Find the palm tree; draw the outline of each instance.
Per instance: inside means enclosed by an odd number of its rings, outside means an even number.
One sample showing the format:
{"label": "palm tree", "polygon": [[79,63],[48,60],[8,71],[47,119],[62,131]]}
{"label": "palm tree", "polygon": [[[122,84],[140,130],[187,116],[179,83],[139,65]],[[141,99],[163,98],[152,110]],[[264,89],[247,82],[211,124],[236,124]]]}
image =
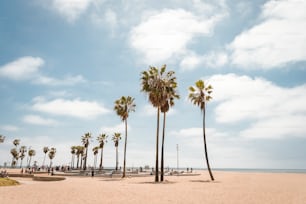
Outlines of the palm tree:
{"label": "palm tree", "polygon": [[[142,87],[141,86],[141,91],[148,94],[148,98],[151,103],[153,107],[157,108],[157,117],[156,140],[156,151],[155,174],[155,182],[159,182],[159,153],[158,155],[159,149],[159,124],[161,107],[164,111],[167,102],[168,104],[170,99],[169,94],[170,92],[176,96],[175,91],[176,85],[176,78],[173,76],[175,72],[171,71],[166,73],[166,65],[164,65],[159,69],[155,67],[150,67],[148,71],[142,71],[141,83]],[[169,87],[166,87],[170,84],[173,84]]]}
{"label": "palm tree", "polygon": [[35,157],[36,151],[32,149],[31,148],[28,152],[28,156],[30,157],[28,165],[30,168],[31,164],[31,160],[34,155]]}
{"label": "palm tree", "polygon": [[43,151],[45,155],[44,156],[43,165],[42,165],[44,168],[46,155],[48,153],[49,149],[46,145],[44,148],[43,146]]}
{"label": "palm tree", "polygon": [[122,96],[121,98],[115,101],[115,103],[114,110],[115,110],[117,114],[125,124],[125,137],[124,154],[123,173],[122,178],[124,178],[126,173],[126,156],[127,138],[127,119],[129,115],[130,112],[134,112],[135,110],[136,105],[134,102],[134,98],[133,98],[129,96],[126,97]]}
{"label": "palm tree", "polygon": [[14,165],[14,166],[17,165],[19,157],[17,149],[19,148],[17,148],[20,143],[20,139],[15,139],[14,138],[13,143],[15,147],[17,152],[17,156],[15,157],[14,158],[14,162],[15,160]]}
{"label": "palm tree", "polygon": [[77,151],[77,147],[75,146],[71,146],[71,151],[72,157],[71,164],[71,168],[74,168],[74,165],[75,155]]}
{"label": "palm tree", "polygon": [[16,165],[16,161],[18,158],[18,152],[16,148],[12,148],[10,152],[11,152],[12,156],[12,160],[11,167],[14,167]]}
{"label": "palm tree", "polygon": [[48,156],[50,160],[50,169],[52,166],[52,160],[54,159],[56,152],[56,148],[52,147],[49,151]]}
{"label": "palm tree", "polygon": [[212,181],[214,178],[209,164],[207,146],[206,140],[205,123],[206,102],[210,101],[212,98],[210,95],[212,92],[213,87],[210,85],[205,85],[204,81],[203,80],[199,80],[195,83],[195,87],[193,86],[189,87],[189,98],[194,105],[199,106],[203,114],[203,136],[205,155],[207,167]]}
{"label": "palm tree", "polygon": [[27,150],[26,146],[21,146],[19,151],[20,153],[20,157],[19,155],[20,159],[21,157],[20,168],[22,168],[22,163],[25,156],[25,154],[27,151]]}
{"label": "palm tree", "polygon": [[80,168],[82,165],[82,159],[84,152],[84,146],[76,146],[76,150],[77,160],[77,168],[79,168],[79,161],[81,157],[81,163]]}
{"label": "palm tree", "polygon": [[84,165],[83,170],[86,170],[87,166],[87,158],[88,152],[89,140],[91,137],[91,133],[87,132],[89,133],[86,133],[81,137],[82,143],[84,146],[86,150],[84,161]]}
{"label": "palm tree", "polygon": [[96,169],[97,157],[97,155],[99,151],[99,146],[95,146],[92,150],[94,155],[94,169]]}
{"label": "palm tree", "polygon": [[101,149],[101,153],[100,162],[99,169],[101,170],[103,167],[102,163],[103,161],[103,151],[104,145],[107,141],[107,139],[108,135],[104,134],[100,134],[97,138],[98,141],[100,145],[99,146]]}
{"label": "palm tree", "polygon": [[17,139],[13,140],[13,143],[16,148],[17,148],[17,147],[20,143],[20,139]]}
{"label": "palm tree", "polygon": [[165,137],[166,117],[166,113],[169,111],[170,107],[174,106],[174,99],[178,99],[180,98],[176,90],[177,86],[176,77],[174,76],[175,72],[173,71],[169,71],[163,79],[164,85],[164,91],[163,89],[165,99],[164,103],[161,107],[161,109],[160,109],[163,114],[163,123],[162,140],[161,159],[161,181],[164,181],[164,146]]}
{"label": "palm tree", "polygon": [[121,133],[114,133],[113,138],[112,136],[112,141],[113,139],[114,143],[116,150],[116,172],[118,169],[118,150],[119,140],[121,140]]}
{"label": "palm tree", "polygon": [[5,139],[5,136],[1,135],[0,136],[0,143],[3,143]]}

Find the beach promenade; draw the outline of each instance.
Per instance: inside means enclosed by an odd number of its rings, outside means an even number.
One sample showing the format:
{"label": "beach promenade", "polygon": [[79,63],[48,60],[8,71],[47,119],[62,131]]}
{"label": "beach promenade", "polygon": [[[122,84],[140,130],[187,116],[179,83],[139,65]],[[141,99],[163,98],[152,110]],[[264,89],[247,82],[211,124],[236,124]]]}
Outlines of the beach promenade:
{"label": "beach promenade", "polygon": [[270,173],[249,173],[227,172],[215,172],[216,181],[210,182],[208,173],[197,171],[202,174],[195,176],[166,176],[166,182],[162,183],[153,183],[154,176],[120,178],[94,177],[83,177],[67,176],[65,180],[48,182],[40,181],[34,181],[30,178],[12,178],[22,183],[17,186],[0,187],[0,204],[76,204],[74,203],[85,204],[120,203],[128,204],[147,203],[159,204],[162,203],[206,203],[211,204],[218,203],[249,204],[256,203],[261,204],[265,203],[274,204],[288,203],[297,204],[304,204],[306,200],[306,174]]}

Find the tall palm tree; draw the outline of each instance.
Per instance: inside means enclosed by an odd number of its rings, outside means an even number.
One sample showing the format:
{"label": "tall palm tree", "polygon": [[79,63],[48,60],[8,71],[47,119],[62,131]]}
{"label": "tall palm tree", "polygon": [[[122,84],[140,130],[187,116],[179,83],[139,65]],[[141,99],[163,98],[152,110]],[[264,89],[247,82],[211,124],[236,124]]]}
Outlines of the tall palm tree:
{"label": "tall palm tree", "polygon": [[94,155],[94,169],[96,169],[97,157],[97,155],[99,151],[100,146],[99,148],[99,146],[95,146],[92,150]]}
{"label": "tall palm tree", "polygon": [[104,146],[107,141],[107,139],[108,135],[107,135],[103,133],[104,134],[100,134],[97,138],[98,141],[100,145],[99,146],[101,150],[101,154],[100,161],[99,169],[101,170],[103,167],[102,162],[103,164],[103,150]]}
{"label": "tall palm tree", "polygon": [[210,85],[206,85],[203,80],[198,80],[197,82],[196,80],[195,86],[193,86],[189,87],[189,98],[194,105],[199,106],[203,114],[203,136],[204,146],[205,156],[206,160],[207,168],[209,172],[211,180],[214,180],[214,178],[209,164],[207,146],[206,140],[205,123],[206,103],[212,99],[212,98],[210,95],[212,92],[213,87]]}
{"label": "tall palm tree", "polygon": [[129,113],[135,111],[136,104],[134,102],[135,99],[129,96],[126,97],[122,96],[121,98],[115,101],[115,103],[114,110],[115,110],[117,114],[125,124],[125,137],[124,154],[123,173],[122,178],[124,178],[126,174],[126,156],[127,138],[127,118],[129,117]]}
{"label": "tall palm tree", "polygon": [[22,163],[25,156],[25,154],[27,151],[27,147],[25,146],[21,146],[19,151],[20,153],[20,157],[19,155],[20,159],[21,157],[20,168],[22,168]]}
{"label": "tall palm tree", "polygon": [[116,150],[116,172],[118,169],[118,148],[119,142],[121,139],[121,133],[114,133],[113,138],[112,136],[112,141],[113,139],[114,143]]}
{"label": "tall palm tree", "polygon": [[5,140],[5,136],[1,135],[0,136],[0,143],[3,143]]}
{"label": "tall palm tree", "polygon": [[175,72],[173,71],[169,71],[165,76],[163,79],[164,85],[163,94],[164,92],[164,103],[161,107],[161,109],[160,109],[163,114],[163,123],[162,140],[161,159],[161,181],[164,181],[164,145],[165,138],[166,118],[166,113],[169,111],[170,107],[174,106],[174,99],[179,99],[180,97],[177,93],[177,86],[176,77],[174,76]]}
{"label": "tall palm tree", "polygon": [[80,167],[81,169],[82,163],[82,159],[84,152],[84,146],[76,146],[76,150],[77,160],[77,168],[79,168],[79,161],[81,158],[81,163]]}
{"label": "tall palm tree", "polygon": [[148,98],[152,105],[157,108],[157,119],[156,138],[156,150],[155,171],[155,182],[159,182],[159,172],[158,174],[159,168],[159,127],[160,109],[164,102],[163,91],[164,85],[161,77],[164,73],[166,68],[165,64],[161,69],[160,72],[158,68],[154,67],[150,67],[148,71],[144,71],[140,74],[142,74],[141,79],[141,91],[146,93],[148,94]]}
{"label": "tall palm tree", "polygon": [[45,155],[44,156],[42,167],[43,166],[44,168],[46,155],[48,153],[49,149],[46,145],[44,148],[43,146],[43,151]]}
{"label": "tall palm tree", "polygon": [[30,156],[28,165],[30,168],[31,164],[31,161],[32,157],[36,155],[36,151],[34,149],[30,149],[28,152],[28,153],[29,158]]}
{"label": "tall palm tree", "polygon": [[86,170],[87,166],[87,161],[88,151],[89,141],[91,137],[91,133],[87,132],[89,133],[86,133],[81,137],[82,143],[84,146],[86,150],[84,161],[84,165],[83,170]]}
{"label": "tall palm tree", "polygon": [[72,170],[74,167],[75,155],[77,151],[77,147],[75,146],[71,146],[71,152],[72,156],[71,165]]}
{"label": "tall palm tree", "polygon": [[11,167],[17,166],[16,165],[17,162],[16,161],[18,157],[18,153],[17,148],[12,148],[10,152],[11,152],[12,156],[12,160]]}
{"label": "tall palm tree", "polygon": [[48,155],[48,156],[50,160],[50,169],[52,166],[52,160],[54,159],[56,152],[56,148],[52,147],[53,148],[50,148]]}

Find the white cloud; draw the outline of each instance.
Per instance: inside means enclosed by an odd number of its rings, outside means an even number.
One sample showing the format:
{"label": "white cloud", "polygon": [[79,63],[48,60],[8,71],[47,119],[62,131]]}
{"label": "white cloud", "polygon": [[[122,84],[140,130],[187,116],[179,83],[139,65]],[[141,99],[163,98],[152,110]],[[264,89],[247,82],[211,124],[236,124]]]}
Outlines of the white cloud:
{"label": "white cloud", "polygon": [[130,45],[142,55],[144,56],[143,60],[147,63],[158,63],[163,62],[172,57],[178,56],[185,53],[187,50],[187,46],[195,36],[202,35],[206,36],[212,33],[212,31],[215,25],[221,18],[221,16],[214,16],[206,18],[201,18],[188,11],[181,9],[165,9],[160,12],[151,15],[137,26],[132,29],[130,35]]}
{"label": "white cloud", "polygon": [[16,60],[6,64],[0,67],[0,76],[15,80],[26,80],[31,78],[36,75],[40,68],[40,67],[44,65],[44,60],[38,57],[25,56]]}
{"label": "white cloud", "polygon": [[213,68],[220,67],[228,63],[228,57],[226,53],[224,52],[211,52],[209,53],[201,56],[193,53],[189,53],[191,54],[185,56],[181,62],[180,65],[181,70],[185,71],[190,70],[192,70],[201,66],[205,67],[209,67]]}
{"label": "white cloud", "polygon": [[232,63],[245,68],[260,68],[265,69],[278,68],[288,63],[302,61],[306,61],[306,15],[305,10],[306,6],[306,2],[302,0],[284,0],[280,1],[270,1],[263,5],[261,16],[261,22],[237,36],[229,46],[229,48],[232,52]]}
{"label": "white cloud", "polygon": [[52,5],[55,10],[61,15],[66,18],[67,21],[69,22],[73,22],[77,19],[78,19],[81,14],[85,12],[93,1],[94,0],[52,0]]}
{"label": "white cloud", "polygon": [[[104,126],[100,128],[100,131],[103,133],[107,133],[111,138],[112,136],[115,132],[121,133],[122,135],[122,137],[125,133],[125,127],[124,123],[122,123],[112,126]],[[131,129],[131,128],[128,124],[128,131],[132,130]]]}
{"label": "white cloud", "polygon": [[43,98],[35,98],[33,106],[32,104],[32,109],[38,111],[55,115],[59,115],[68,116],[84,119],[90,119],[95,118],[100,115],[107,114],[105,113],[111,112],[102,105],[94,101],[83,101],[79,99],[70,100],[60,99],[56,99],[49,101],[47,101]]}
{"label": "white cloud", "polygon": [[53,126],[58,124],[57,121],[56,121],[52,119],[43,118],[43,117],[36,115],[26,115],[25,117],[24,115],[23,121],[30,124],[38,125]]}
{"label": "white cloud", "polygon": [[[213,101],[218,102],[215,112],[217,122],[234,124],[241,121],[248,122],[252,122],[251,128],[242,132],[241,135],[248,137],[253,137],[278,138],[288,136],[295,137],[306,136],[306,129],[299,121],[306,117],[306,84],[290,88],[286,88],[278,86],[262,78],[257,78],[253,79],[247,76],[238,76],[234,74],[229,74],[227,75],[215,75],[209,78],[208,82],[214,86],[214,92],[212,93]],[[254,131],[254,135],[250,133]]]}
{"label": "white cloud", "polygon": [[82,75],[72,76],[68,76],[63,79],[58,79],[45,76],[39,75],[35,80],[34,78],[33,83],[38,84],[52,86],[71,86],[80,83],[86,82]]}
{"label": "white cloud", "polygon": [[[141,110],[142,115],[147,116],[156,116],[157,114],[157,109],[155,108],[151,105],[145,105],[142,110],[142,112]],[[176,114],[177,111],[172,107],[167,113],[167,116],[170,116]]]}
{"label": "white cloud", "polygon": [[11,132],[15,132],[19,130],[20,129],[16,126],[12,125],[2,125],[1,127],[0,125],[0,129],[4,130],[5,131]]}

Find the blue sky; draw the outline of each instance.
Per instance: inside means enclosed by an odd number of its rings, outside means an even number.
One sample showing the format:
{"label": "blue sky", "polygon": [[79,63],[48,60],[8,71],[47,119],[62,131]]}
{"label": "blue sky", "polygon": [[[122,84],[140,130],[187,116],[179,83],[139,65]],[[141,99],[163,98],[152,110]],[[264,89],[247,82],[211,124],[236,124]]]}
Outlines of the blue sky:
{"label": "blue sky", "polygon": [[[5,135],[7,139],[0,146],[0,164],[11,161],[10,151],[13,139],[20,138],[21,145],[30,146],[37,151],[35,159],[40,165],[43,159],[42,147],[47,146],[57,148],[57,154],[54,160],[54,164],[67,164],[71,161],[70,146],[81,144],[80,137],[86,132],[92,132],[93,138],[90,149],[97,145],[96,136],[105,132],[109,134],[109,141],[105,147],[105,166],[115,166],[115,148],[110,138],[113,133],[118,131],[124,133],[123,124],[113,110],[114,101],[123,95],[135,97],[136,112],[131,114],[128,120],[128,133],[127,166],[153,165],[155,154],[156,111],[152,108],[145,95],[140,92],[140,73],[151,65],[159,67],[166,63],[168,69],[176,72],[181,97],[167,116],[166,155],[166,166],[176,166],[176,144],[179,144],[180,165],[186,167],[205,167],[201,129],[202,119],[200,110],[188,101],[188,89],[197,79],[204,79],[214,87],[213,99],[207,106],[207,130],[209,157],[213,168],[306,168],[306,105],[306,16],[305,12],[306,4],[304,0],[256,1],[228,1],[224,0],[212,1],[191,0],[147,1],[140,0],[120,1],[98,0],[32,0],[24,1],[12,0],[0,2],[0,85],[1,101],[0,134]],[[121,140],[119,160],[122,164],[123,150],[123,140]],[[92,164],[93,156],[90,151],[88,163]]]}

